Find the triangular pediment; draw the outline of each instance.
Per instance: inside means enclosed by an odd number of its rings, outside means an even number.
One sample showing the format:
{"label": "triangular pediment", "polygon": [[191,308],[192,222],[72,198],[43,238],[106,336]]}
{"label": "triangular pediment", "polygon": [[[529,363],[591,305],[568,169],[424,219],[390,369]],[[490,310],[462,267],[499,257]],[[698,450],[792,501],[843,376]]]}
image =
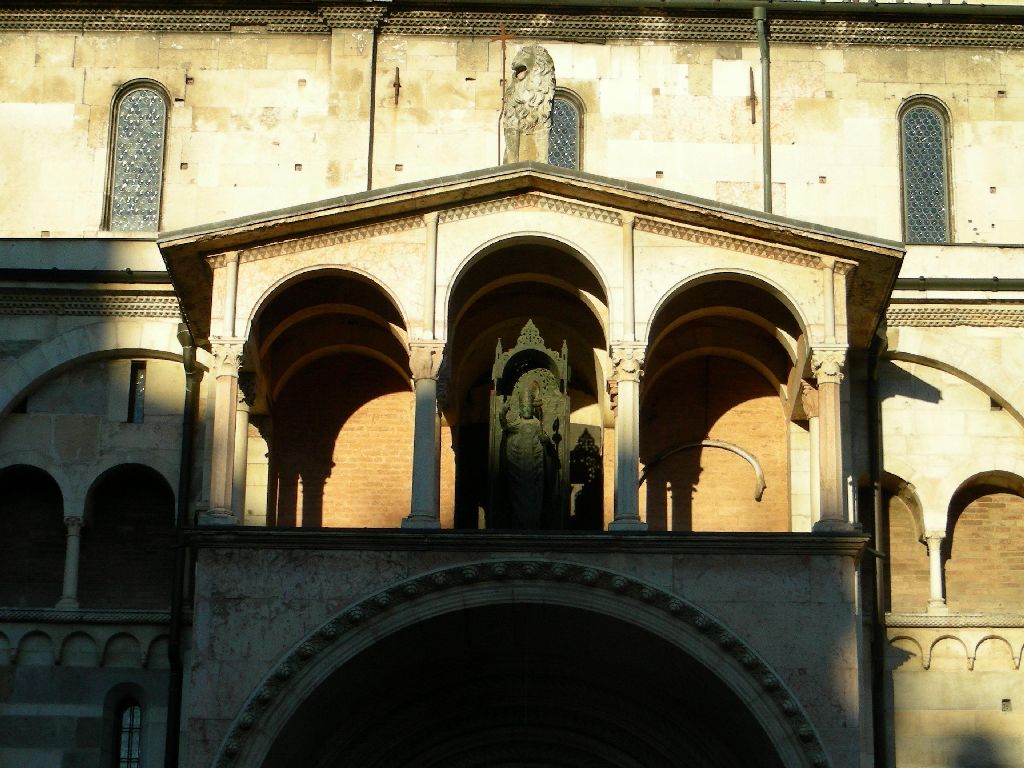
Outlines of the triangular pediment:
{"label": "triangular pediment", "polygon": [[161,234],[159,243],[196,338],[207,338],[212,280],[210,258],[228,252],[241,251],[253,258],[268,258],[422,225],[422,214],[437,212],[441,223],[513,209],[544,209],[607,223],[619,223],[626,217],[633,217],[636,229],[816,269],[824,256],[834,258],[849,272],[851,341],[856,345],[866,344],[878,323],[898,271],[904,248],[899,243],[786,218],[652,187],[537,163],[519,163],[349,195]]}

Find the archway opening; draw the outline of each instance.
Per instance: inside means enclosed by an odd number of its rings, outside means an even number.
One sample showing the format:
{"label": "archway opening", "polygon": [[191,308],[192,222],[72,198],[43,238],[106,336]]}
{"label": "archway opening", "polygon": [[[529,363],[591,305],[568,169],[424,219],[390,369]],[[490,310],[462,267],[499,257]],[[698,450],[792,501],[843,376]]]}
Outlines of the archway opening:
{"label": "archway opening", "polygon": [[[362,276],[338,270],[323,270],[301,276],[279,288],[261,306],[252,323],[245,368],[239,384],[250,400],[249,461],[246,506],[247,520],[280,527],[397,527],[409,510],[413,424],[412,400],[406,330],[401,312],[381,288]],[[268,463],[256,468],[254,460]]]}
{"label": "archway opening", "polygon": [[[454,476],[454,526],[461,528],[541,527],[574,530],[600,530],[605,521],[605,445],[610,439],[611,418],[606,397],[608,299],[601,280],[582,258],[559,244],[532,240],[502,245],[484,254],[463,271],[450,292],[448,311],[448,387],[443,409],[443,477]],[[547,441],[535,461],[547,508],[555,508],[537,526],[502,508],[498,499],[512,497],[517,479],[505,474],[506,447],[517,427],[512,425],[527,409],[524,398],[530,400],[540,422],[538,441]],[[531,352],[515,353],[530,346],[527,336],[536,340]],[[499,363],[502,353],[512,353],[511,358]],[[556,361],[565,350],[564,367]],[[536,394],[526,394],[528,383]],[[551,376],[538,372],[550,368]],[[562,417],[553,417],[556,406]]]}
{"label": "archway opening", "polygon": [[46,471],[27,465],[15,465],[0,470],[0,605],[18,607],[52,607],[60,597],[66,542],[62,493],[55,480]]}
{"label": "archway opening", "polygon": [[[651,325],[645,378],[642,386],[640,419],[642,479],[641,504],[651,530],[702,531],[788,531],[794,529],[791,503],[790,456],[794,442],[808,450],[807,430],[790,423],[787,395],[806,351],[802,326],[789,308],[766,288],[728,275],[686,287],[662,306]],[[809,492],[802,493],[804,502],[809,507]]]}
{"label": "archway opening", "polygon": [[767,734],[745,704],[715,674],[673,644],[618,619],[579,609],[531,604],[508,604],[461,610],[426,620],[383,638],[339,668],[301,704],[276,739],[263,768],[299,764],[317,768],[340,765],[480,768],[541,766],[631,768],[660,765],[781,768],[782,764]]}

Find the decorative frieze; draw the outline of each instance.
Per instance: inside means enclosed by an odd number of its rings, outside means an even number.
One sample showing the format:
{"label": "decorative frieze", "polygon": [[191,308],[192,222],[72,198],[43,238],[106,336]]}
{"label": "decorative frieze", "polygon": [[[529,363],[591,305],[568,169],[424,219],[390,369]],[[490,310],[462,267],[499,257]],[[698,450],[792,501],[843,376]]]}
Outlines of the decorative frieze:
{"label": "decorative frieze", "polygon": [[1024,309],[1021,305],[1003,306],[988,304],[966,305],[923,306],[893,305],[886,310],[886,324],[891,327],[961,327],[1024,327]]}
{"label": "decorative frieze", "polygon": [[51,315],[128,317],[181,318],[179,299],[172,293],[119,293],[96,294],[60,293],[10,293],[0,295],[0,315]]}
{"label": "decorative frieze", "polygon": [[531,208],[570,215],[592,221],[621,225],[622,218],[620,213],[611,209],[590,205],[539,193],[528,193],[449,209],[441,213],[439,222],[444,223],[464,220],[481,216]]}
{"label": "decorative frieze", "polygon": [[[324,248],[384,235],[420,229],[425,226],[421,215],[385,221],[349,229],[258,246],[240,252],[240,263],[246,263],[286,255]],[[222,259],[222,256],[216,256],[211,259]]]}
{"label": "decorative frieze", "polygon": [[[285,9],[207,8],[7,8],[0,10],[0,30],[98,32],[229,32],[240,26],[275,33],[330,35],[331,29],[381,29],[384,33],[441,36],[494,36],[503,25],[508,36],[517,39],[551,39],[596,42],[618,39],[667,41],[756,42],[756,27],[750,17],[694,16],[682,13],[590,13],[586,14],[463,10],[388,10],[388,5],[368,3]],[[858,19],[826,16],[809,9],[807,18],[771,18],[770,41],[782,43],[902,46],[1024,48],[1024,26],[998,23],[984,24],[953,20],[920,22],[893,21],[876,15]]]}

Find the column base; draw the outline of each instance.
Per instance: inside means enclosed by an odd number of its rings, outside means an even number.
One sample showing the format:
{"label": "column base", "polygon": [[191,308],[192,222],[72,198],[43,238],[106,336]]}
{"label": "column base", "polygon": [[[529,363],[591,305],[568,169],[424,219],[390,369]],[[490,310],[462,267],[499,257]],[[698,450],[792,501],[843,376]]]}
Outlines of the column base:
{"label": "column base", "polygon": [[812,528],[813,533],[851,533],[860,531],[861,527],[845,520],[827,519],[817,521]]}
{"label": "column base", "polygon": [[65,610],[76,610],[80,607],[76,598],[61,597],[55,606],[56,609]]}
{"label": "column base", "polygon": [[636,519],[623,519],[619,520],[612,520],[608,525],[608,532],[644,532],[648,530],[647,523]]}
{"label": "column base", "polygon": [[933,599],[929,601],[927,608],[927,613],[934,615],[948,615],[949,612],[948,607],[944,599]]}
{"label": "column base", "polygon": [[428,515],[422,515],[413,514],[401,520],[401,529],[434,530],[439,530],[441,527],[439,520],[435,517]]}
{"label": "column base", "polygon": [[200,526],[234,526],[239,524],[237,519],[231,510],[226,508],[210,508],[212,509],[198,511],[197,516],[197,524]]}

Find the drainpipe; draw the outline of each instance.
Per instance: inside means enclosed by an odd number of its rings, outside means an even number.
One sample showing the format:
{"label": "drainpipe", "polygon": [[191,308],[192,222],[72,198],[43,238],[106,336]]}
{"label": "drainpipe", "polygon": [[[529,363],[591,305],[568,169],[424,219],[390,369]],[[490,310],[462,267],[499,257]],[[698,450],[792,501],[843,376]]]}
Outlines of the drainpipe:
{"label": "drainpipe", "polygon": [[770,54],[767,36],[767,16],[765,7],[760,6],[753,8],[753,17],[756,23],[758,42],[760,53],[761,86],[762,96],[761,108],[762,138],[763,206],[766,213],[772,213],[772,185],[770,122]]}
{"label": "drainpipe", "polygon": [[885,616],[886,574],[888,553],[884,549],[885,543],[880,539],[883,531],[883,503],[881,483],[882,465],[882,417],[878,386],[878,367],[880,356],[885,346],[885,338],[880,328],[873,338],[869,350],[866,389],[869,450],[869,470],[873,509],[872,549],[867,552],[872,556],[874,570],[871,627],[871,683],[874,765],[878,768],[889,767],[886,706],[885,655],[887,641],[884,620]]}
{"label": "drainpipe", "polygon": [[183,600],[187,570],[189,561],[184,532],[189,522],[188,518],[194,448],[194,437],[198,391],[203,373],[196,366],[194,340],[186,324],[179,323],[178,337],[183,349],[182,360],[185,373],[185,393],[182,420],[178,491],[177,495],[175,564],[172,588],[168,649],[169,673],[168,698],[164,768],[178,768],[179,760],[183,680],[182,639]]}
{"label": "drainpipe", "polygon": [[371,30],[371,53],[369,87],[369,118],[366,184],[367,191],[373,190],[373,169],[375,134],[376,90],[376,72],[378,53],[379,22],[376,22]]}

